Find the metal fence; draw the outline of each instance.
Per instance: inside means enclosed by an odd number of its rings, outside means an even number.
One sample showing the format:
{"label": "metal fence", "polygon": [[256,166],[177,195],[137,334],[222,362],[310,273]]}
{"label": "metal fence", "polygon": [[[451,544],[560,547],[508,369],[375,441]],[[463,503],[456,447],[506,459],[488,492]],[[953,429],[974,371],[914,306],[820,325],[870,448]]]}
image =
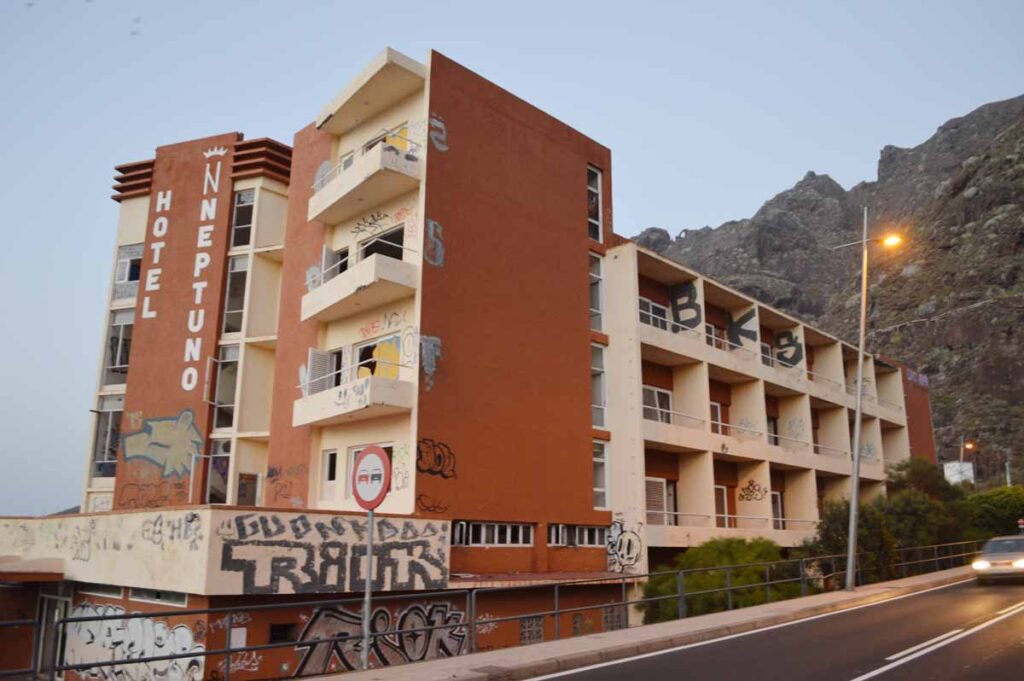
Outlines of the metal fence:
{"label": "metal fence", "polygon": [[[465,610],[439,623],[423,617],[411,622],[387,614],[384,629],[371,628],[371,656],[381,665],[419,661],[431,657],[460,655],[480,651],[480,636],[504,624],[519,623],[520,645],[562,638],[584,633],[575,616],[590,612],[602,613],[602,631],[630,626],[628,613],[632,606],[635,622],[652,623],[799,597],[843,588],[846,571],[845,553],[765,562],[624,575],[551,583],[374,596],[370,616],[375,618],[392,603],[419,603],[447,604],[443,611],[459,603]],[[65,617],[53,622],[53,640],[64,642],[72,628],[94,623],[124,625],[133,620],[180,619],[191,616],[224,616],[224,644],[216,648],[147,656],[138,651],[122,658],[83,662],[66,662],[63,645],[52,646],[52,658],[36,669],[40,631],[34,631],[32,668],[0,671],[0,677],[59,678],[67,671],[102,677],[150,678],[139,665],[176,662],[175,674],[187,679],[207,678],[256,680],[282,678],[281,670],[257,669],[238,663],[238,656],[273,650],[326,646],[327,660],[336,660],[336,668],[308,667],[306,655],[291,672],[295,676],[309,676],[357,669],[362,635],[356,622],[348,630],[331,636],[310,635],[309,624],[296,639],[250,645],[232,645],[232,625],[248,623],[253,612],[312,609],[311,622],[323,613],[348,606],[361,613],[362,597],[337,599],[294,601],[259,605]],[[860,585],[967,565],[984,542],[968,541],[892,550],[886,554],[859,553],[856,582]],[[482,612],[482,604],[496,596],[523,597],[531,592],[545,594],[551,607],[495,618]],[[603,587],[614,592],[614,599],[567,607],[564,598],[585,587]],[[432,632],[447,632],[451,645],[427,645]],[[0,621],[0,632],[3,627],[38,626],[35,620]],[[401,649],[402,655],[387,654]]]}

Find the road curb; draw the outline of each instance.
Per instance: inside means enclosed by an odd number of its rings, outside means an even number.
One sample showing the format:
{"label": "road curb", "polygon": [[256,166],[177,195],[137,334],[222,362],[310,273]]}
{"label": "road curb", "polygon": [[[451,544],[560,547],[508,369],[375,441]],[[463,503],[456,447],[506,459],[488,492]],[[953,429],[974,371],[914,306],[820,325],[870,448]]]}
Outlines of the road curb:
{"label": "road curb", "polygon": [[[461,681],[521,681],[542,675],[573,670],[733,635],[750,632],[799,620],[890,600],[903,596],[967,580],[970,576],[969,568],[958,568],[932,574],[863,587],[843,599],[835,600],[837,591],[726,612],[750,614],[750,619],[692,629],[703,618],[713,618],[720,613],[543,643],[520,648],[508,648],[459,657],[329,677],[351,681],[379,681],[403,679]],[[829,602],[804,605],[783,613],[765,613],[786,603],[797,607],[800,602],[821,597],[833,599]],[[518,651],[517,660],[509,661],[509,651]],[[691,627],[687,632],[670,631],[683,626]],[[559,651],[567,645],[577,649]]]}

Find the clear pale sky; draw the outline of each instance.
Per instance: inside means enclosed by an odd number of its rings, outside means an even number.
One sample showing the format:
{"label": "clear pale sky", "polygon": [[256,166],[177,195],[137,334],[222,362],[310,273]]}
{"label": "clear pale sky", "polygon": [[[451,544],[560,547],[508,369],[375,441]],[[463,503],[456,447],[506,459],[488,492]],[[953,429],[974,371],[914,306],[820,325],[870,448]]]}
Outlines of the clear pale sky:
{"label": "clear pale sky", "polygon": [[845,186],[873,178],[882,145],[916,146],[944,122],[984,103],[1024,93],[1023,2],[818,2],[505,2],[212,2],[117,2],[110,0],[0,0],[0,168],[3,311],[0,417],[6,442],[0,454],[0,513],[38,514],[80,503],[118,205],[109,199],[114,164],[152,157],[157,145],[236,130],[250,137],[270,136],[287,143],[359,69],[387,44],[419,60],[435,48],[612,148],[616,231],[631,236],[646,226],[697,227],[751,215],[765,199],[796,182],[807,170],[829,173]]}

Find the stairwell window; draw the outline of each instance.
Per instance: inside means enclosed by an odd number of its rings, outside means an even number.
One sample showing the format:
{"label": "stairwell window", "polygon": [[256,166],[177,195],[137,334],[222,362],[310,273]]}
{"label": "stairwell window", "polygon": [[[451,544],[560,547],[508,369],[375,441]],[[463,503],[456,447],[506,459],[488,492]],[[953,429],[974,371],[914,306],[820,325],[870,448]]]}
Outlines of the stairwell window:
{"label": "stairwell window", "polygon": [[639,314],[640,322],[664,330],[668,330],[668,308],[658,304],[646,298],[641,297],[639,300]]}
{"label": "stairwell window", "polygon": [[773,522],[773,528],[777,530],[782,530],[786,528],[784,505],[784,497],[783,492],[772,490],[771,495],[772,514]]}
{"label": "stairwell window", "polygon": [[672,401],[672,393],[663,389],[651,386],[643,386],[642,390],[643,410],[642,408],[643,417],[648,420],[659,421],[663,423],[671,423]]}
{"label": "stairwell window", "polygon": [[593,488],[593,503],[595,509],[604,509],[608,507],[607,500],[608,483],[607,472],[607,444],[602,441],[594,440],[592,444]]}
{"label": "stairwell window", "polygon": [[603,285],[603,260],[599,255],[589,254],[589,285],[590,307],[590,329],[597,331],[603,331],[603,302],[604,298]]}
{"label": "stairwell window", "polygon": [[214,428],[232,428],[234,423],[239,355],[239,345],[226,345],[220,347],[217,363],[217,377],[214,402]]}
{"label": "stairwell window", "polygon": [[322,451],[321,460],[321,476],[320,499],[325,500],[336,498],[336,493],[338,474],[338,453],[336,449],[330,449]]}
{"label": "stairwell window", "polygon": [[777,446],[780,444],[779,437],[779,418],[774,416],[767,416],[767,426],[768,444]]}
{"label": "stairwell window", "polygon": [[602,210],[603,206],[602,191],[602,172],[593,166],[587,166],[588,224],[588,234],[590,239],[600,243],[603,239]]}
{"label": "stairwell window", "polygon": [[231,440],[225,439],[210,440],[209,458],[205,504],[227,504],[227,495],[230,466]]}
{"label": "stairwell window", "polygon": [[715,434],[727,434],[722,421],[722,406],[720,403],[711,401],[710,404],[711,432]]}
{"label": "stairwell window", "polygon": [[125,309],[112,312],[107,342],[104,378],[104,385],[122,384],[126,382],[128,370],[132,337],[134,314],[134,309]]}
{"label": "stairwell window", "polygon": [[591,383],[592,425],[598,427],[605,427],[606,419],[605,409],[606,401],[606,385],[604,351],[604,346],[592,344],[591,349]]}
{"label": "stairwell window", "polygon": [[92,476],[97,477],[114,477],[116,473],[117,455],[120,438],[120,427],[124,401],[123,395],[101,397],[96,412],[97,417],[96,428],[96,437],[94,445]]}
{"label": "stairwell window", "polygon": [[255,189],[248,189],[235,192],[232,221],[231,248],[249,245],[251,240],[255,199]]}
{"label": "stairwell window", "polygon": [[245,255],[229,257],[227,281],[223,320],[223,333],[236,333],[242,330],[244,310],[244,303],[249,257]]}

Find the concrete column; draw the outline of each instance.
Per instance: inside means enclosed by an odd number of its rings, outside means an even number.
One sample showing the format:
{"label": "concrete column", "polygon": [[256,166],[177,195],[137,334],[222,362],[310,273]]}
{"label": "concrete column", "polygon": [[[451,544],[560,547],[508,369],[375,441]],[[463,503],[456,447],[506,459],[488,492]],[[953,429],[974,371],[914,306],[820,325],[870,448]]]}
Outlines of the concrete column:
{"label": "concrete column", "polygon": [[[675,411],[694,416],[705,421],[705,428],[710,415],[710,396],[708,370],[707,364],[702,361],[676,367],[673,372],[673,402]],[[680,425],[691,425],[685,422]]]}
{"label": "concrete column", "polygon": [[[771,517],[771,506],[770,491],[771,487],[770,468],[768,461],[745,461],[737,463],[738,485],[736,492],[736,512],[738,516],[747,516],[767,519]],[[738,518],[736,527],[766,531],[771,529],[770,521],[764,520]]]}
{"label": "concrete column", "polygon": [[[803,470],[790,470],[785,473],[784,509],[786,518],[801,520],[818,520],[816,475],[813,470],[805,469]],[[787,529],[802,530],[811,529],[811,525],[806,523],[795,523],[787,525]]]}
{"label": "concrete column", "polygon": [[819,376],[833,380],[841,384],[845,381],[844,365],[841,345],[837,342],[832,342],[814,347],[815,357],[813,372]]}
{"label": "concrete column", "polygon": [[[757,379],[731,385],[731,391],[732,401],[729,420],[732,425],[756,430],[763,434],[759,439],[763,441],[767,426],[767,420],[765,404],[765,395],[762,380]],[[735,437],[742,439],[752,439],[749,434],[733,429],[731,434]]]}
{"label": "concrete column", "polygon": [[715,503],[714,498],[714,467],[713,456],[710,451],[696,453],[682,453],[678,454],[679,478],[677,485],[677,504],[679,513],[692,515],[680,515],[679,525],[710,527],[714,526]]}
{"label": "concrete column", "polygon": [[807,446],[801,446],[796,443],[785,440],[780,440],[780,445],[785,448],[795,449],[801,452],[810,452],[812,441],[812,427],[810,403],[810,396],[805,394],[785,397],[779,399],[779,434],[784,437],[804,442]]}

